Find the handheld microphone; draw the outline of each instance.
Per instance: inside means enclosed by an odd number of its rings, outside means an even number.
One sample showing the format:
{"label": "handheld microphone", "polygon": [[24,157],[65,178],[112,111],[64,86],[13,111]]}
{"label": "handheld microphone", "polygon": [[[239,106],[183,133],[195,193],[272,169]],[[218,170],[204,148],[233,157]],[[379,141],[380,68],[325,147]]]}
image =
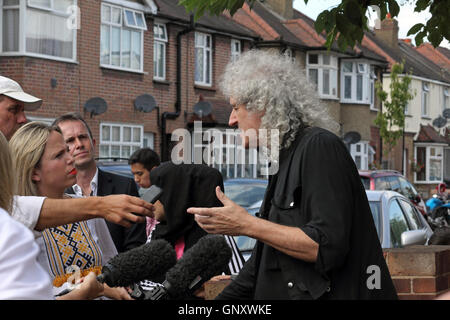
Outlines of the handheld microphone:
{"label": "handheld microphone", "polygon": [[[157,280],[163,277],[166,271],[175,265],[177,260],[175,251],[171,245],[166,241],[162,239],[158,239],[119,254],[109,260],[102,268],[102,274],[97,276],[97,281],[104,283],[111,287],[123,287],[132,285],[143,280]],[[68,293],[78,286],[73,288],[64,290],[56,296],[60,296]]]}
{"label": "handheld microphone", "polygon": [[231,249],[222,235],[207,235],[199,240],[196,244],[186,251],[180,260],[167,272],[165,281],[159,286],[151,291],[146,299],[150,300],[171,299],[182,299],[187,297],[204,283],[216,275],[220,274],[225,270],[232,255]]}
{"label": "handheld microphone", "polygon": [[105,283],[111,287],[125,287],[146,279],[151,280],[163,276],[168,269],[175,265],[176,261],[176,253],[172,246],[165,240],[159,239],[150,242],[117,255],[109,260],[102,268],[102,273],[97,278],[98,282]]}

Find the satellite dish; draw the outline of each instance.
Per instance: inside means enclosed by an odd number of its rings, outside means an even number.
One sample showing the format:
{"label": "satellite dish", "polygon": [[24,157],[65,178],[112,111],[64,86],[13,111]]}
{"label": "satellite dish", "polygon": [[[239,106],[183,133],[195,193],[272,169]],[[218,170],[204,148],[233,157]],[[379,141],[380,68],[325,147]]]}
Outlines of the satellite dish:
{"label": "satellite dish", "polygon": [[446,124],[447,120],[444,118],[440,116],[438,118],[434,119],[432,123],[433,125],[434,126],[438,128],[443,128]]}
{"label": "satellite dish", "polygon": [[210,102],[204,101],[200,101],[194,105],[194,113],[200,117],[206,116],[210,114],[212,110],[212,106]]}
{"label": "satellite dish", "polygon": [[361,135],[357,132],[353,131],[350,131],[345,134],[343,138],[344,143],[349,144],[347,145],[358,143],[361,139]]}
{"label": "satellite dish", "polygon": [[147,113],[151,112],[157,105],[155,100],[154,97],[148,94],[144,94],[137,97],[134,102],[134,106],[136,110],[141,111]]}
{"label": "satellite dish", "polygon": [[448,109],[444,109],[443,113],[443,117],[447,119],[449,119],[450,117],[450,108],[446,108]]}
{"label": "satellite dish", "polygon": [[91,116],[96,115],[102,114],[102,113],[106,112],[107,108],[107,104],[105,100],[104,99],[99,97],[95,97],[90,99],[85,103],[84,108],[87,112],[90,112]]}

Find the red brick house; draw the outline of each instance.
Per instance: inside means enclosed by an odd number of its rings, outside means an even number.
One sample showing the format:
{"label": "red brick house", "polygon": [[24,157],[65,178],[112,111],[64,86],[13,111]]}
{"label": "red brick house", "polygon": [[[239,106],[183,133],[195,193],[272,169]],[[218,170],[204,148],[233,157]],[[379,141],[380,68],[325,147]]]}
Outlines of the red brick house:
{"label": "red brick house", "polygon": [[195,120],[194,107],[201,100],[208,104],[211,114],[201,116],[204,122],[219,127],[227,126],[230,107],[217,88],[218,78],[229,60],[251,46],[257,35],[224,15],[217,17],[206,16],[193,24],[184,7],[180,7],[177,0],[134,0],[72,0],[56,1],[26,0],[6,0],[0,2],[0,74],[12,78],[20,83],[26,91],[43,99],[43,105],[38,111],[27,114],[30,119],[50,122],[58,116],[67,112],[79,112],[85,117],[97,142],[97,154],[101,157],[128,157],[135,150],[144,146],[151,146],[166,160],[169,154],[170,134],[175,128],[189,128],[189,123]]}

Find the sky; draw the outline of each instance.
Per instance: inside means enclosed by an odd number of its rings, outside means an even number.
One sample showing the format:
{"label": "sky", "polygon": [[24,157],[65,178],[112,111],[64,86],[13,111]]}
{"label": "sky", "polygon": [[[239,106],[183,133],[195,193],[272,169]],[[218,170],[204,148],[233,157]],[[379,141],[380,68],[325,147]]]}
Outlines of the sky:
{"label": "sky", "polygon": [[[399,25],[399,39],[408,38],[406,37],[407,33],[411,27],[417,23],[425,23],[432,16],[428,11],[419,13],[414,11],[414,1],[399,0],[400,12],[396,18]],[[340,0],[309,0],[306,6],[304,0],[294,0],[294,8],[315,20],[320,13],[324,10],[332,8],[340,3]],[[439,45],[450,49],[450,44],[446,39]],[[370,17],[371,25],[373,25],[376,14],[375,13]],[[414,44],[414,36],[407,37],[411,38]]]}

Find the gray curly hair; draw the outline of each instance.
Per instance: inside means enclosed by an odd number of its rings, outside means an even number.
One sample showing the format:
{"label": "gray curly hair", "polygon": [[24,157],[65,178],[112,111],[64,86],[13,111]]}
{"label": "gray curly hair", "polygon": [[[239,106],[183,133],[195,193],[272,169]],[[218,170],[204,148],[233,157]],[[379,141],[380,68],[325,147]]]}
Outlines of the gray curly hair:
{"label": "gray curly hair", "polygon": [[232,97],[238,104],[245,104],[248,111],[266,111],[261,120],[261,129],[279,129],[279,144],[281,149],[289,147],[294,140],[299,130],[306,125],[322,127],[336,133],[339,129],[339,125],[330,115],[327,108],[319,99],[314,87],[309,83],[301,66],[290,58],[280,53],[264,50],[249,50],[241,55],[239,59],[227,65],[220,82],[220,88],[227,98]]}

